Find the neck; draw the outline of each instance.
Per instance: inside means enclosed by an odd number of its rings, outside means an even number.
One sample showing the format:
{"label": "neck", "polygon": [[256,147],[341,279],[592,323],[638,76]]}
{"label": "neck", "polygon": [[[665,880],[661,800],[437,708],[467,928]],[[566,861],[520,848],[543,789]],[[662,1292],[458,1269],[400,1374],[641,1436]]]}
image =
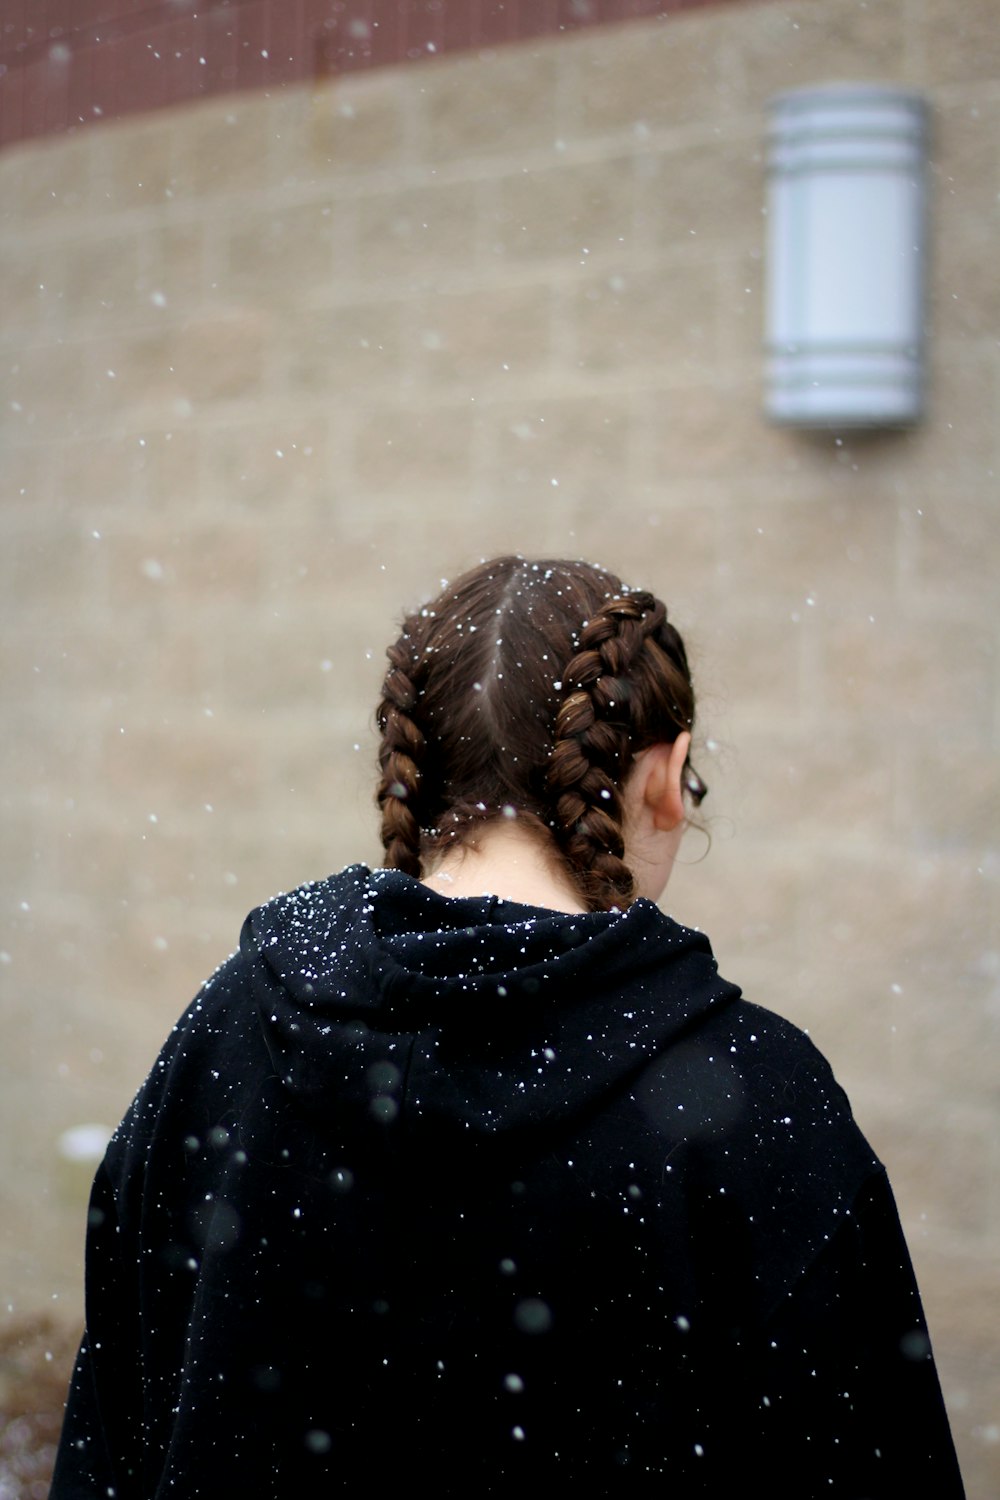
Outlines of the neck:
{"label": "neck", "polygon": [[441,894],[452,897],[475,897],[491,895],[523,904],[574,914],[587,911],[557,853],[546,848],[538,837],[513,821],[484,824],[472,839],[442,854],[422,882]]}

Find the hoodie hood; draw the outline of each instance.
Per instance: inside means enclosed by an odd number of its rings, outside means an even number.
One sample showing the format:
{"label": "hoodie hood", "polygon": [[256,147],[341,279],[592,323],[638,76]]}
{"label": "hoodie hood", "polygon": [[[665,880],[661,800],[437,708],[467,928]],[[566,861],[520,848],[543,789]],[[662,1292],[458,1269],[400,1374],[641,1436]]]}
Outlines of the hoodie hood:
{"label": "hoodie hood", "polygon": [[277,898],[249,914],[241,938],[266,1044],[282,1084],[311,1115],[358,1111],[417,1130],[431,1125],[477,1136],[502,1135],[573,1118],[633,1081],[654,1058],[690,1033],[707,1015],[735,1002],[740,992],[721,978],[705,936],[680,926],[643,898],[621,913],[564,914],[493,898],[446,898],[400,872],[355,867]]}

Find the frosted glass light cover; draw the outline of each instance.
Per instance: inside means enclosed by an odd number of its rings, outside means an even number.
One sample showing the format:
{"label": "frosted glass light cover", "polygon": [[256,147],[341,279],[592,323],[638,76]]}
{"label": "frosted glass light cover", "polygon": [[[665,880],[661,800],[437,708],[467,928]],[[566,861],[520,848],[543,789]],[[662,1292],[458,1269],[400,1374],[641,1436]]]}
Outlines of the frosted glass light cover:
{"label": "frosted glass light cover", "polygon": [[912,424],[920,419],[923,396],[922,374],[926,123],[926,108],[921,96],[888,87],[844,84],[792,91],[772,100],[769,137],[766,369],[766,411],[775,422],[816,427],[860,427]]}

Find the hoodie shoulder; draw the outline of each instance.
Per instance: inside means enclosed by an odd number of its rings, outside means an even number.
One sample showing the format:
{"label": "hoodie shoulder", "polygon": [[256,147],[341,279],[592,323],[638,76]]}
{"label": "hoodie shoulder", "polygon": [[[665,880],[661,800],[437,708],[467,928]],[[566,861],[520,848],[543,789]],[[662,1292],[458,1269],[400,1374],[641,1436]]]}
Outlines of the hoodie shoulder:
{"label": "hoodie shoulder", "polygon": [[283,892],[251,911],[245,920],[240,938],[240,951],[253,984],[268,976],[283,983],[298,981],[308,993],[335,959],[343,959],[348,950],[346,933],[356,930],[358,917],[368,913],[374,893],[371,870],[358,863],[320,881],[309,881],[289,892]]}
{"label": "hoodie shoulder", "polygon": [[703,1121],[706,1135],[713,1136],[712,1119],[720,1123],[720,1134],[726,1135],[726,1125],[733,1117],[752,1124],[749,1134],[757,1148],[766,1139],[770,1163],[808,1151],[826,1159],[830,1177],[880,1170],[880,1164],[855,1123],[848,1095],[837,1080],[829,1061],[803,1030],[783,1016],[740,996],[733,1005],[708,1013],[701,1024],[666,1055],[662,1063],[680,1097],[688,1091],[686,1131],[693,1128],[692,1116]]}
{"label": "hoodie shoulder", "polygon": [[250,912],[247,919],[255,930],[293,931],[300,923],[312,921],[318,907],[347,909],[375,891],[375,878],[378,874],[362,863],[355,863],[322,879],[306,881],[289,891],[279,892]]}
{"label": "hoodie shoulder", "polygon": [[204,1121],[222,1119],[250,1077],[258,1077],[267,1054],[261,1043],[259,1019],[245,959],[238,950],[229,955],[207,979],[171,1029],[126,1115],[112,1136],[108,1154],[109,1163],[129,1157],[137,1150],[144,1153],[149,1144],[165,1131],[168,1118],[176,1122],[192,1121],[192,1133],[200,1134]]}

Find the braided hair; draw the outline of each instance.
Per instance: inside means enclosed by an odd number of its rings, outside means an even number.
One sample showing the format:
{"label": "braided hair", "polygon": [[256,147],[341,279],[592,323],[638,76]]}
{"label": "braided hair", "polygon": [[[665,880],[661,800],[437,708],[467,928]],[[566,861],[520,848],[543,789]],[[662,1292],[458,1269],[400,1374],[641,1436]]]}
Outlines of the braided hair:
{"label": "braided hair", "polygon": [[400,636],[388,649],[388,667],[376,716],[380,734],[378,792],[386,865],[420,878],[427,862],[489,821],[512,816],[558,850],[584,902],[592,911],[625,906],[634,898],[634,880],[625,860],[623,786],[635,755],[657,742],[671,743],[694,721],[694,697],[685,648],[662,603],[647,592],[632,591],[611,573],[589,564],[505,556],[482,564],[446,587],[436,599],[405,619]]}

